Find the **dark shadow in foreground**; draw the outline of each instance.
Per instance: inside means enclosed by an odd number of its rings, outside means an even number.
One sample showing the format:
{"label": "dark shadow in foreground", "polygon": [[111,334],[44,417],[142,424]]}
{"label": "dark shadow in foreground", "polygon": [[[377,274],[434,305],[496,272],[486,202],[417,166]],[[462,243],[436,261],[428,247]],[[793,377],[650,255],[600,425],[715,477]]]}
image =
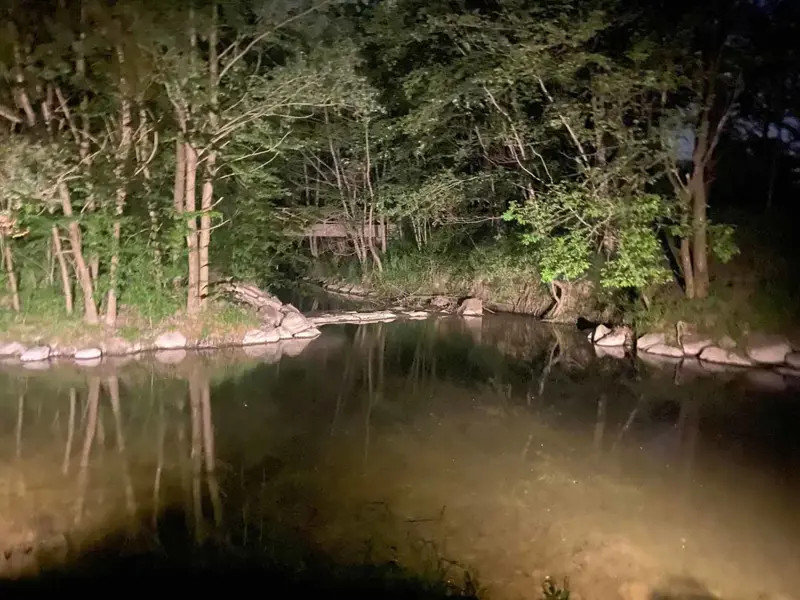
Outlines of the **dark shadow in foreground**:
{"label": "dark shadow in foreground", "polygon": [[[35,592],[91,589],[108,593],[139,591],[154,593],[168,590],[153,584],[174,583],[168,592],[225,591],[223,585],[236,584],[237,589],[229,588],[231,592],[243,590],[242,584],[252,583],[251,593],[273,597],[321,597],[411,599],[478,598],[478,590],[469,576],[459,583],[450,582],[444,572],[413,573],[393,562],[374,564],[342,564],[301,542],[292,534],[285,540],[272,539],[266,544],[244,546],[228,540],[207,540],[201,544],[196,543],[187,525],[183,511],[169,511],[162,516],[157,532],[147,528],[109,533],[98,542],[75,547],[51,548],[44,555],[36,549],[22,550],[37,564],[23,573],[5,573],[0,576],[0,593],[4,596]],[[111,587],[96,587],[107,582]]]}

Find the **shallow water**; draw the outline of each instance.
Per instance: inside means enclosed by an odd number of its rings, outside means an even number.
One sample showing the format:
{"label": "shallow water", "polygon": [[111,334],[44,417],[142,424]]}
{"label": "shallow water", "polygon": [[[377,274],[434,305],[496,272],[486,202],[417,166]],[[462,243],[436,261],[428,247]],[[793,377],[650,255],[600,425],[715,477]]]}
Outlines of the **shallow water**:
{"label": "shallow water", "polygon": [[582,598],[651,597],[791,598],[800,587],[800,441],[800,399],[797,392],[765,393],[744,376],[707,376],[608,357],[598,358],[580,333],[514,317],[490,316],[475,320],[448,318],[363,326],[330,326],[308,345],[267,347],[235,353],[199,354],[155,360],[148,358],[83,370],[64,365],[36,372],[5,364],[0,371],[0,537],[6,548],[19,548],[65,534],[79,546],[127,529],[135,522],[157,523],[166,510],[180,506],[197,538],[222,535],[232,545],[280,544],[290,537],[345,562],[395,560],[414,569],[441,568],[455,578],[469,571],[490,598],[537,598],[542,578],[569,576],[572,591]]}

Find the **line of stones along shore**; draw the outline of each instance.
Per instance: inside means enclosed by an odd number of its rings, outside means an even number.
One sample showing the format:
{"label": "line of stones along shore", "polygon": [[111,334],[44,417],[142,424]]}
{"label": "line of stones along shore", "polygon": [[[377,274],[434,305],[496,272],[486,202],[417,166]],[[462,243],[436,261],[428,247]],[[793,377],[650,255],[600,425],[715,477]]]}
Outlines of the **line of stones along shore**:
{"label": "line of stones along shore", "polygon": [[309,340],[320,335],[319,326],[331,324],[391,322],[399,318],[415,320],[428,318],[431,313],[424,311],[384,311],[362,312],[351,311],[306,317],[290,304],[282,308],[282,318],[277,326],[267,325],[247,331],[241,339],[228,339],[221,342],[202,340],[192,343],[179,331],[164,332],[150,342],[132,342],[119,338],[111,338],[95,346],[80,348],[71,348],[40,344],[30,347],[18,342],[0,343],[0,359],[31,363],[43,363],[56,358],[69,358],[81,365],[93,366],[99,363],[104,356],[125,356],[151,352],[169,352],[193,349],[210,349],[224,347],[246,347],[277,343],[288,340]]}
{"label": "line of stones along shore", "polygon": [[646,333],[634,341],[631,329],[627,327],[609,328],[601,324],[589,333],[589,339],[596,347],[606,350],[608,354],[624,356],[624,348],[634,346],[639,357],[643,358],[649,356],[668,362],[678,362],[684,359],[698,359],[701,363],[743,368],[773,368],[782,375],[800,377],[800,343],[793,344],[783,335],[753,334],[749,336],[743,348],[738,348],[736,342],[727,336],[718,341],[702,335],[691,333],[682,335],[677,346],[666,343],[665,333]]}

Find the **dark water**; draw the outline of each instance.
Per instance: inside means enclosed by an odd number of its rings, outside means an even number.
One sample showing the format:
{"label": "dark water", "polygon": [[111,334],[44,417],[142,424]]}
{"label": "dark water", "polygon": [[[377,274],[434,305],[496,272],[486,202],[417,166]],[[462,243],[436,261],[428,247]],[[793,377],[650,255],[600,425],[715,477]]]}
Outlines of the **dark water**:
{"label": "dark water", "polygon": [[[36,567],[25,549],[53,543],[57,560],[70,561],[91,549],[147,531],[158,551],[215,540],[230,548],[251,548],[284,562],[310,552],[340,565],[399,564],[413,573],[435,573],[463,583],[465,574],[480,581],[483,596],[501,598],[537,597],[542,578],[569,576],[573,591],[583,598],[654,597],[789,598],[800,588],[800,399],[791,386],[779,392],[763,391],[747,376],[699,376],[697,372],[597,356],[578,332],[550,327],[524,318],[488,316],[481,320],[444,319],[363,326],[328,326],[319,339],[225,353],[163,355],[81,370],[66,365],[35,372],[4,364],[0,373],[0,537],[6,549],[1,566],[5,575]],[[175,521],[181,533],[170,541],[162,526]]]}

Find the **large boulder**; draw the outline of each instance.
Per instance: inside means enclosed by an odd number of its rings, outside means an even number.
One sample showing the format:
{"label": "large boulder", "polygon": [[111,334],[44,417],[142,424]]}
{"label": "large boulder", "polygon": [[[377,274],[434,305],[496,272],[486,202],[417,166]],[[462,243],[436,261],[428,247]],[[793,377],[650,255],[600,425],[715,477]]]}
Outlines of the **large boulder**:
{"label": "large boulder", "polygon": [[8,343],[0,344],[0,358],[15,357],[22,355],[27,349],[26,347],[18,342],[12,342]]}
{"label": "large boulder", "polygon": [[272,304],[265,304],[258,308],[257,312],[264,324],[272,327],[276,327],[281,324],[281,322],[284,316],[280,309]]}
{"label": "large boulder", "polygon": [[616,327],[606,335],[605,335],[600,338],[595,340],[595,344],[602,347],[621,347],[626,345],[632,337],[632,333],[629,327]]}
{"label": "large boulder", "polygon": [[588,337],[589,341],[593,343],[597,343],[601,339],[611,333],[611,329],[602,324],[598,324],[593,331],[591,331]]}
{"label": "large boulder", "polygon": [[644,352],[648,354],[667,357],[679,358],[683,357],[684,353],[682,349],[663,343],[658,343],[647,348]]}
{"label": "large boulder", "polygon": [[318,337],[321,333],[321,331],[315,327],[299,332],[293,336],[296,339],[310,339]]}
{"label": "large boulder", "polygon": [[276,328],[268,328],[256,329],[246,332],[242,340],[242,345],[246,346],[259,345],[278,342],[281,338],[281,337]]}
{"label": "large boulder", "polygon": [[789,366],[795,369],[800,369],[800,352],[793,352],[786,355],[785,359],[785,363]]}
{"label": "large boulder", "polygon": [[482,316],[483,312],[483,303],[481,299],[477,298],[467,298],[462,301],[458,308],[457,313],[462,316]]}
{"label": "large boulder", "polygon": [[46,361],[51,357],[51,348],[48,346],[36,346],[38,347],[33,347],[27,350],[20,355],[20,361],[24,363]]}
{"label": "large boulder", "polygon": [[694,357],[698,356],[706,348],[712,345],[713,341],[710,338],[696,334],[689,334],[681,337],[680,343],[684,356]]}
{"label": "large boulder", "polygon": [[73,359],[77,361],[91,361],[99,359],[102,357],[102,352],[100,348],[83,348],[85,349],[80,349],[74,352]]}
{"label": "large boulder", "polygon": [[639,337],[636,343],[637,350],[645,351],[649,348],[658,344],[665,344],[665,333],[648,333]]}
{"label": "large boulder", "polygon": [[158,336],[154,342],[154,346],[156,350],[166,350],[185,349],[187,346],[187,339],[183,334],[177,331],[169,331],[171,332],[166,332]]}
{"label": "large boulder", "polygon": [[788,340],[784,336],[759,334],[748,337],[746,348],[746,352],[748,357],[757,363],[775,365],[784,363],[787,355],[792,352],[792,348]]}
{"label": "large boulder", "polygon": [[711,363],[734,366],[749,367],[754,365],[753,361],[737,352],[732,350],[728,350],[715,346],[709,346],[700,353],[700,360]]}
{"label": "large boulder", "polygon": [[290,337],[307,330],[313,327],[312,323],[303,315],[294,309],[285,313],[280,325],[279,329],[283,329],[289,333]]}

